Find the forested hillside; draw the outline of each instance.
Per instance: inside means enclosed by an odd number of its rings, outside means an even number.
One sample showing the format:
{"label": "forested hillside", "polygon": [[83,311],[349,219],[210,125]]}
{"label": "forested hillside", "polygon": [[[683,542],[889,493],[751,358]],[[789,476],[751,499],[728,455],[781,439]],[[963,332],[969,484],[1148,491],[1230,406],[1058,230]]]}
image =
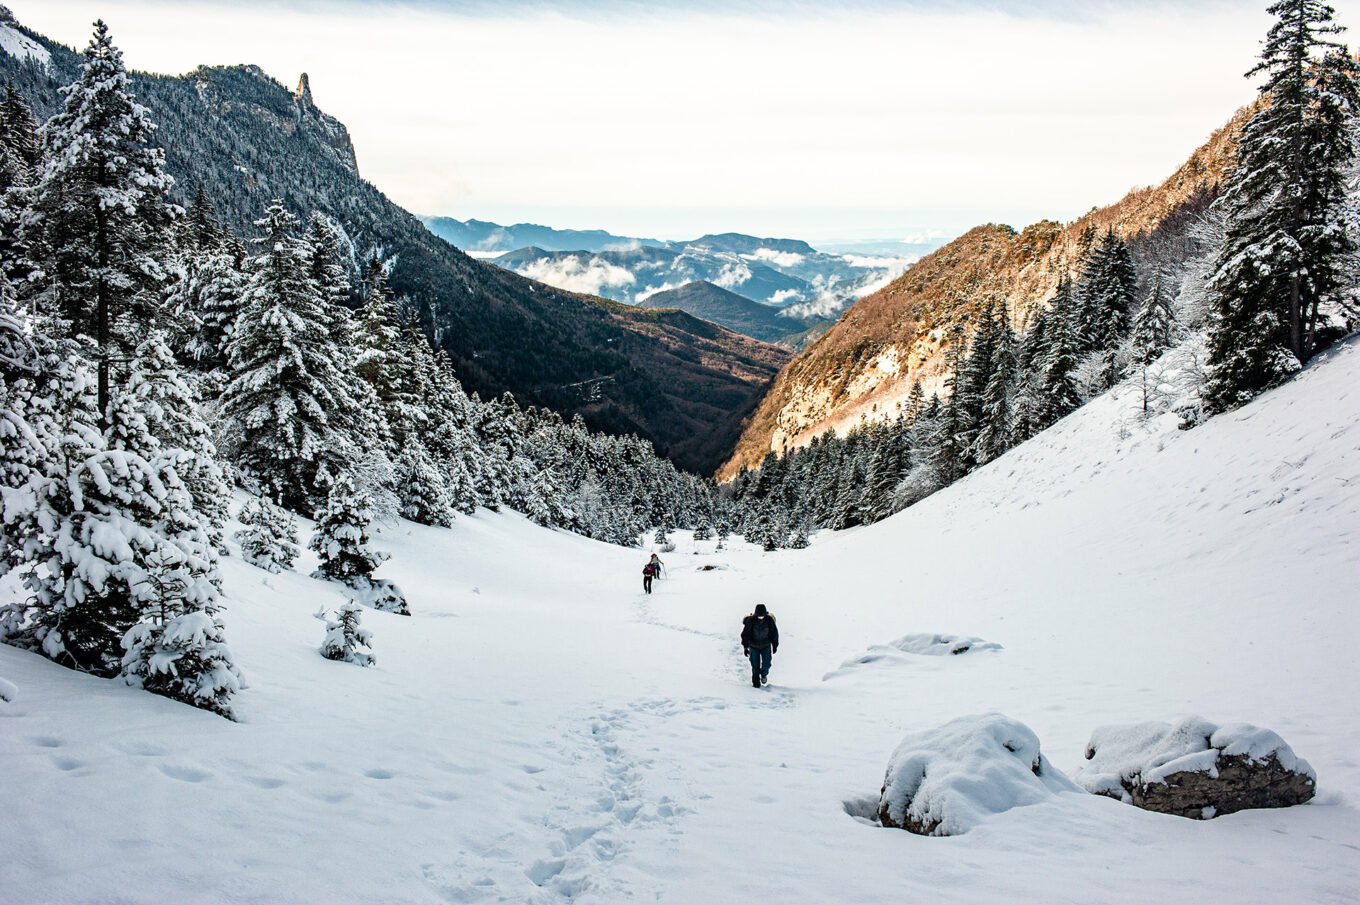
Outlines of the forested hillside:
{"label": "forested hillside", "polygon": [[1180,278],[1185,263],[1200,250],[1191,228],[1217,195],[1233,163],[1236,137],[1251,111],[1242,111],[1218,131],[1160,186],[1134,189],[1116,204],[1098,208],[1072,222],[1041,221],[1019,230],[998,223],[980,226],[920,260],[892,284],[852,305],[829,331],[782,370],[719,476],[730,479],[742,466],[754,467],[768,452],[800,447],[829,428],[843,434],[862,420],[887,421],[902,413],[915,382],[920,381],[927,395],[943,390],[949,371],[948,351],[952,328],[961,324],[965,340],[977,330],[987,305],[1005,308],[1010,329],[1024,330],[1038,311],[1050,304],[1061,278],[1079,279],[1095,240],[1111,231],[1127,244],[1139,276],[1132,293],[1141,300],[1153,283],[1153,272],[1170,271]]}
{"label": "forested hillside", "polygon": [[[253,66],[205,67],[177,77],[130,72],[129,90],[156,123],[156,142],[166,149],[165,169],[176,180],[170,198],[186,206],[201,186],[226,226],[243,233],[274,197],[297,216],[318,212],[340,230],[344,263],[354,279],[363,261],[376,254],[389,264],[391,285],[401,304],[448,355],[468,389],[487,397],[510,391],[524,404],[546,406],[567,416],[580,413],[594,429],[642,435],[682,466],[706,474],[720,463],[739,432],[739,416],[753,405],[786,357],[781,351],[679,316],[668,323],[661,343],[654,318],[633,309],[555,289],[472,259],[431,234],[421,223],[361,178],[345,127],[318,109],[305,78],[292,92]],[[0,80],[12,81],[41,120],[60,109],[58,89],[79,74],[80,56],[10,20],[3,28],[36,41],[51,54],[47,62],[0,52]]]}

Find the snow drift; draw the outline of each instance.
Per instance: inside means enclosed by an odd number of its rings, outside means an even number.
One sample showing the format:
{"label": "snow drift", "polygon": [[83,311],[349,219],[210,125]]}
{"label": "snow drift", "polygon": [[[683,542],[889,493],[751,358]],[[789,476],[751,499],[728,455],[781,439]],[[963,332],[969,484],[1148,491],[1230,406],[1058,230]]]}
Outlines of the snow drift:
{"label": "snow drift", "polygon": [[1079,788],[1041,755],[1038,737],[1025,725],[998,713],[958,718],[938,728],[907,736],[892,755],[881,792],[879,818],[884,826],[903,828],[921,835],[953,836],[963,834],[994,814],[1029,805],[1064,792],[1080,792]]}

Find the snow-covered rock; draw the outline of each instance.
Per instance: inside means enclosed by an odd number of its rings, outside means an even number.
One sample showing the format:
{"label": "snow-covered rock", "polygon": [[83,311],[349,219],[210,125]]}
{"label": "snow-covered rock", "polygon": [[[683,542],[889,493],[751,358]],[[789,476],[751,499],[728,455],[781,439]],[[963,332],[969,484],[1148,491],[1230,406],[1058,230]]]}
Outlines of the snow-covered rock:
{"label": "snow-covered rock", "polygon": [[1252,808],[1283,807],[1304,803],[1315,795],[1316,773],[1274,731],[1246,724],[1220,725],[1193,715],[1173,724],[1156,722],[1101,727],[1094,732],[1085,752],[1086,761],[1073,776],[1089,792],[1113,797],[1148,810],[1202,819]]}
{"label": "snow-covered rock", "polygon": [[921,835],[957,835],[967,832],[991,815],[1040,802],[1062,792],[1079,792],[1079,788],[1040,754],[1038,738],[1029,727],[1002,714],[960,717],[938,728],[906,736],[891,757],[880,796],[879,819],[884,826],[902,828]]}

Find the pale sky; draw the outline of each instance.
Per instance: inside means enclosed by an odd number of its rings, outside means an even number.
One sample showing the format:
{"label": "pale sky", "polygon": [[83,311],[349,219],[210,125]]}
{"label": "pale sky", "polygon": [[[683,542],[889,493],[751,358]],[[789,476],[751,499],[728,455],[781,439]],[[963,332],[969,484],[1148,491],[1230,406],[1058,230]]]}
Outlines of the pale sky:
{"label": "pale sky", "polygon": [[[1021,226],[1044,217],[1067,220],[1134,187],[1161,181],[1256,91],[1246,73],[1270,24],[1265,0],[1194,0],[1190,2],[969,2],[733,3],[437,0],[415,3],[104,0],[8,0],[19,21],[78,50],[86,45],[94,18],[105,18],[130,67],[182,74],[200,64],[254,63],[291,88],[306,70],[318,105],[349,126],[363,176],[412,212],[673,238],[727,230],[821,241],[902,237],[930,231],[953,235],[985,221]],[[1336,5],[1340,23],[1360,28],[1345,3]]]}

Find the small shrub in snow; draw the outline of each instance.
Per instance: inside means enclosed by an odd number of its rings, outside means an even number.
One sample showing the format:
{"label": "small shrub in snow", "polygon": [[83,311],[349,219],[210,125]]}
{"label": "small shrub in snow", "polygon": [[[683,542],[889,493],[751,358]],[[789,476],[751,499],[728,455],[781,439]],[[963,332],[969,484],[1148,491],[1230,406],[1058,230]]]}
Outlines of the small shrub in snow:
{"label": "small shrub in snow", "polygon": [[369,545],[368,528],[372,521],[371,502],[368,493],[356,492],[349,476],[343,476],[333,484],[325,509],[317,514],[315,532],[309,546],[320,558],[320,564],[312,577],[338,581],[357,591],[361,600],[376,608],[409,616],[405,598],[394,583],[372,578],[372,571],[388,558],[388,554],[374,550]]}
{"label": "small shrub in snow", "polygon": [[230,699],[241,687],[241,678],[225,642],[222,623],[209,612],[198,610],[175,617],[165,624],[140,623],[128,631],[123,640],[125,651],[123,677],[130,684],[216,713],[234,720]]}
{"label": "small shrub in snow", "polygon": [[233,535],[240,544],[243,561],[273,573],[291,569],[298,554],[296,521],[289,512],[272,503],[266,496],[248,501],[241,511],[239,518],[244,527]]}
{"label": "small shrub in snow", "polygon": [[694,530],[693,537],[694,541],[703,541],[712,539],[714,536],[714,530],[709,523],[702,523]]}
{"label": "small shrub in snow", "polygon": [[993,814],[1040,802],[1058,793],[1079,791],[1078,787],[1040,754],[1038,737],[1025,725],[996,713],[959,718],[933,730],[907,735],[892,755],[880,795],[878,813],[881,824],[925,835],[946,836],[963,834]]}
{"label": "small shrub in snow", "polygon": [[[361,607],[355,600],[349,600],[338,611],[334,620],[327,620],[325,638],[319,652],[328,659],[352,663],[367,667],[375,664],[376,660],[370,653],[360,651],[359,647],[372,647],[372,632],[361,626]],[[324,618],[319,612],[318,618]]]}
{"label": "small shrub in snow", "polygon": [[1115,798],[1143,809],[1201,819],[1253,808],[1282,807],[1303,803],[1315,795],[1316,773],[1273,731],[1245,724],[1218,725],[1199,717],[1188,717],[1173,724],[1154,722],[1097,728],[1085,751],[1086,761],[1073,777],[1086,791]]}
{"label": "small shrub in snow", "polygon": [[331,487],[326,506],[316,514],[316,527],[309,546],[320,557],[320,564],[312,577],[338,581],[348,584],[360,578],[369,579],[373,571],[388,558],[387,554],[372,549],[369,544],[368,530],[373,518],[370,498],[365,494],[356,492],[352,480],[347,476],[342,476]]}

